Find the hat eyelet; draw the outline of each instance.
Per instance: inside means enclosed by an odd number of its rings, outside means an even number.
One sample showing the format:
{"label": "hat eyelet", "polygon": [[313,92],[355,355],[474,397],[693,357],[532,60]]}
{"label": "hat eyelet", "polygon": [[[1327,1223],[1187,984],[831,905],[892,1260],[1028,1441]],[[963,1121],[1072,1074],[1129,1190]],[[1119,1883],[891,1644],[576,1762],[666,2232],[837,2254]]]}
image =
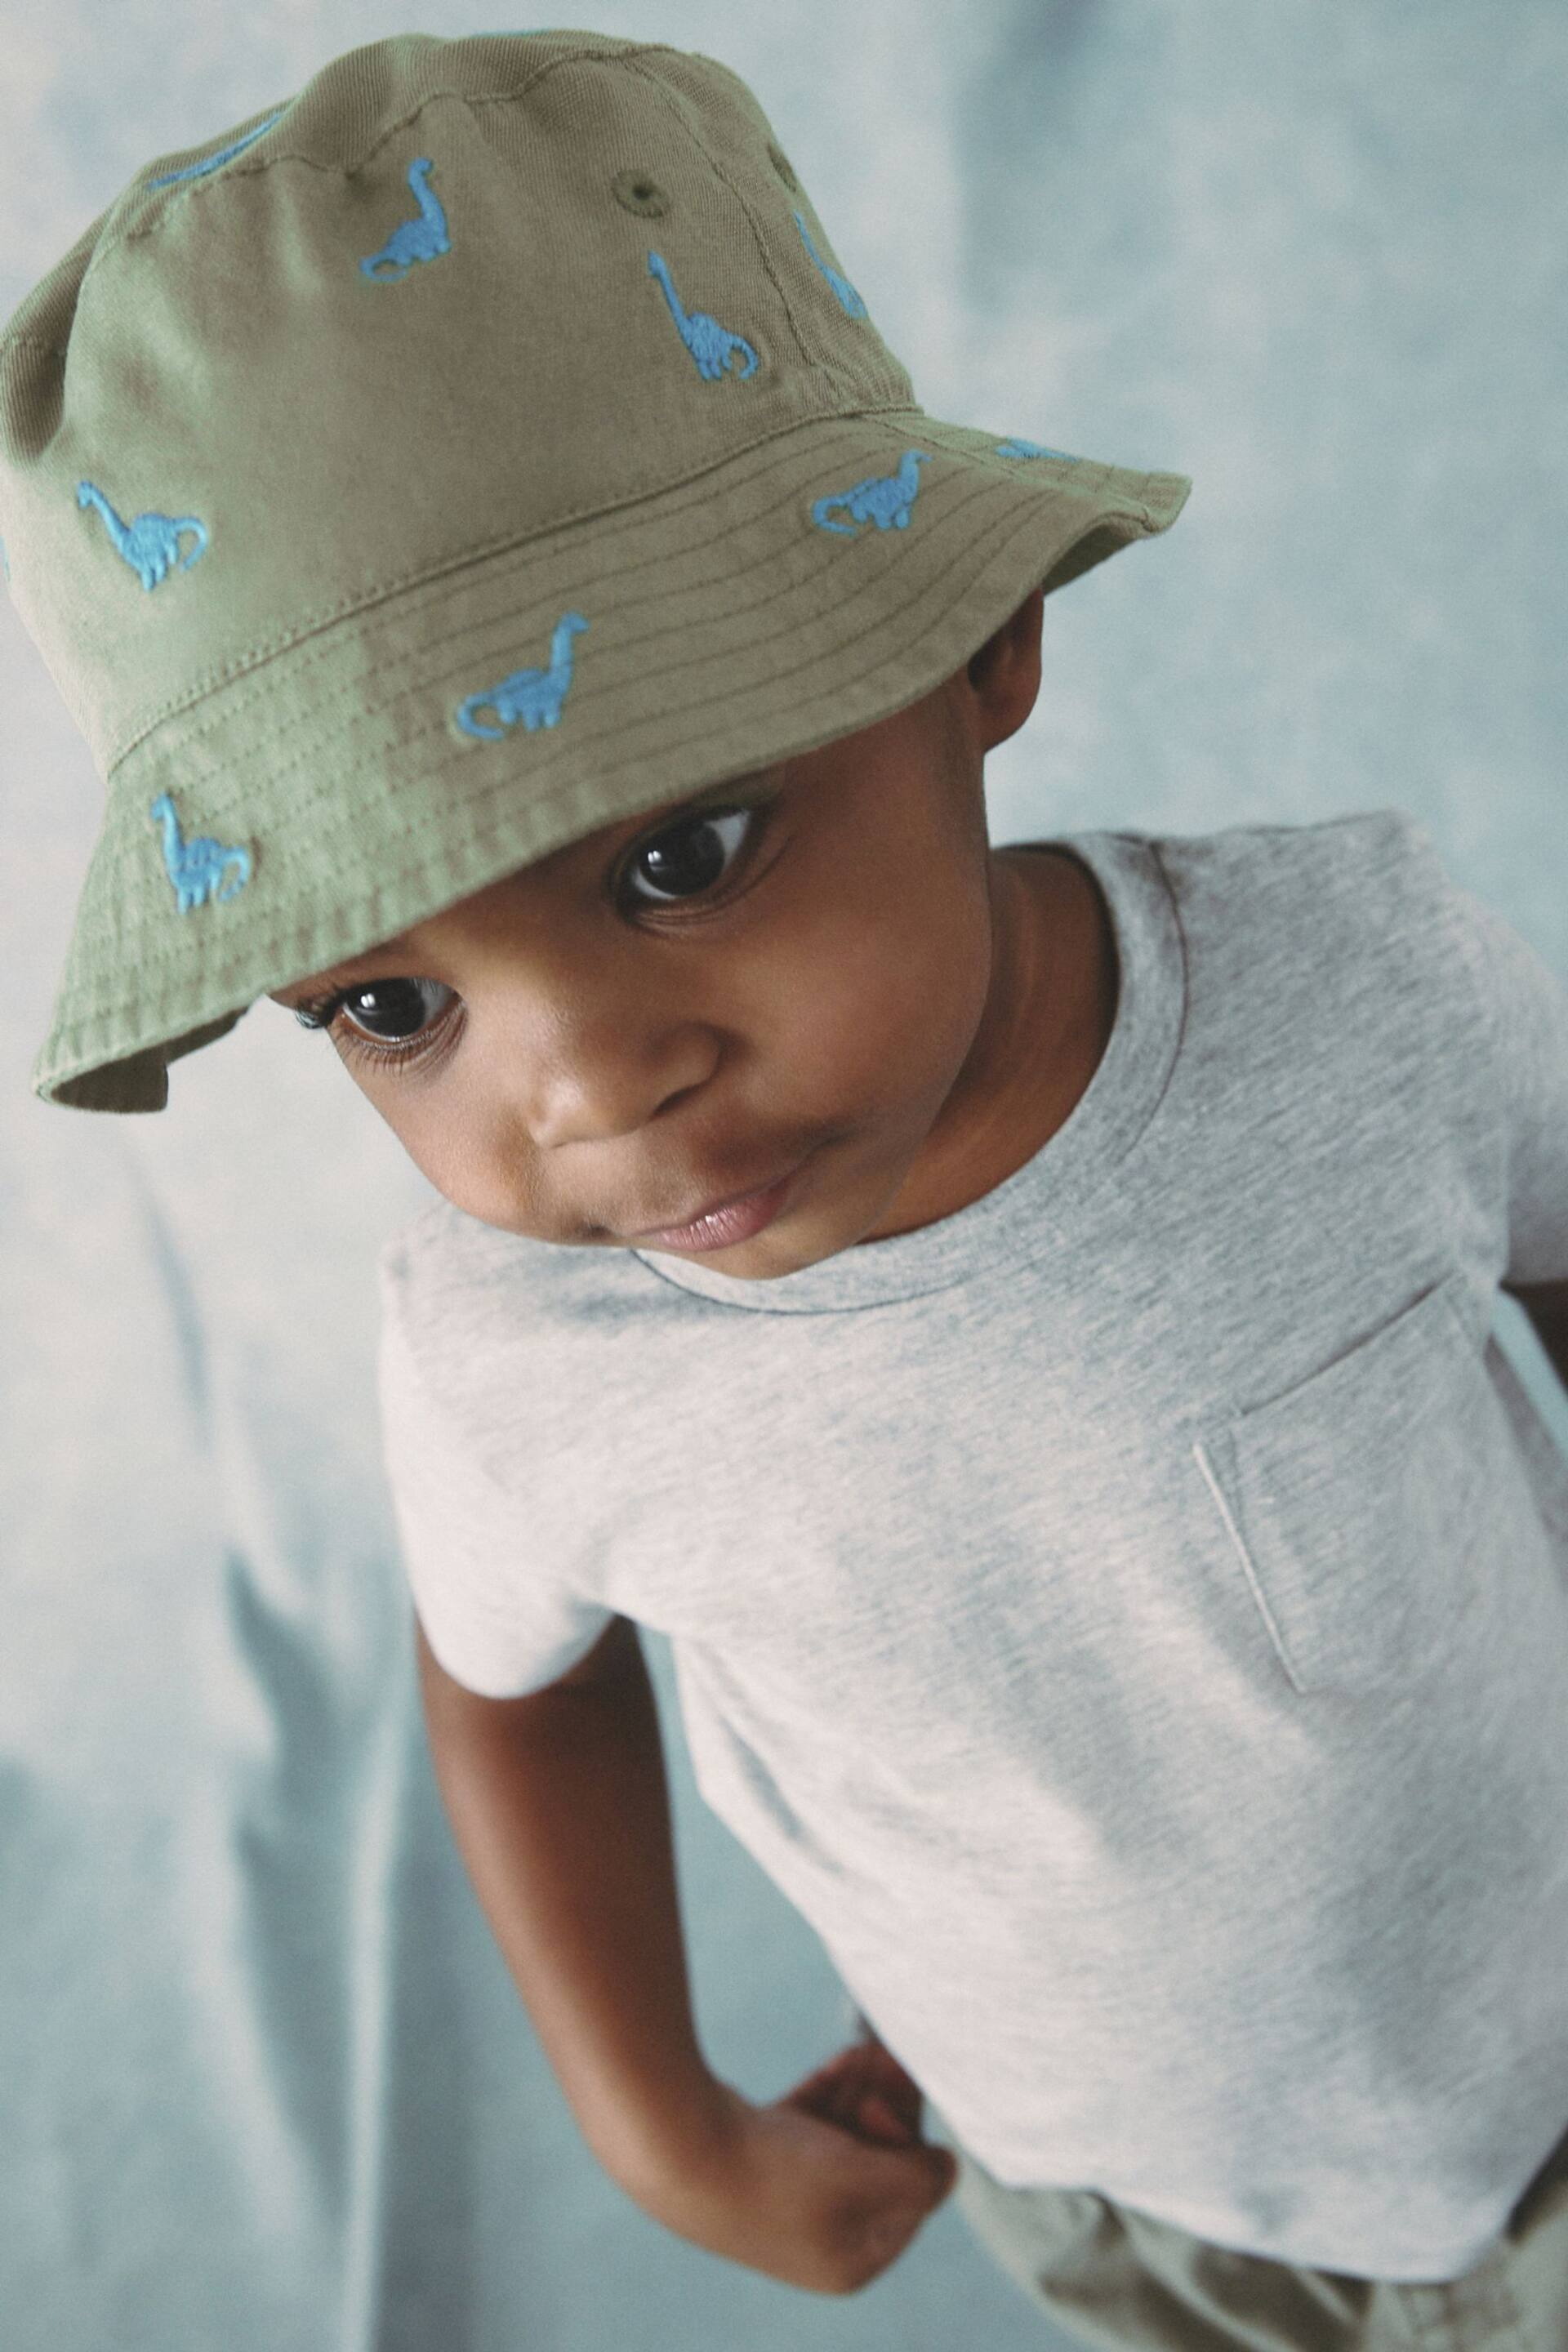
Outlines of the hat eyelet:
{"label": "hat eyelet", "polygon": [[799,184],[795,173],[787,157],[775,142],[770,142],[767,148],[768,156],[778,174],[787,187],[794,193],[799,193]]}
{"label": "hat eyelet", "polygon": [[629,212],[645,216],[662,216],[670,210],[671,199],[660,184],[647,171],[629,169],[616,173],[612,183],[613,192],[617,202]]}

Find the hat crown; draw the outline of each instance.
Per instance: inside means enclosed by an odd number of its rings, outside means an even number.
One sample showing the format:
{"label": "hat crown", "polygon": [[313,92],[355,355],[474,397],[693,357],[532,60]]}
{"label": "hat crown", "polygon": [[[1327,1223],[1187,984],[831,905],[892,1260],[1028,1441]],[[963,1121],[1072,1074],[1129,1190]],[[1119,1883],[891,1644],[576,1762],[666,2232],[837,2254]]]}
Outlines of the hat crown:
{"label": "hat crown", "polygon": [[208,142],[192,161],[150,163],[0,330],[0,520],[13,598],[104,774],[160,719],[323,625],[483,553],[503,551],[696,478],[743,449],[814,418],[913,405],[910,380],[879,336],[752,95],[727,67],[694,53],[599,35],[399,35],[333,58],[290,101]]}
{"label": "hat crown", "polygon": [[934,688],[1042,582],[1047,593],[1176,515],[1190,484],[924,415],[746,86],[724,65],[662,44],[563,33],[391,37],[333,58],[299,93],[184,156],[148,165],[0,329],[0,530],[12,597],[110,787],[34,1087],[47,1099],[121,1111],[162,1108],[170,1062],[223,1035],[261,993],[354,955],[598,828],[871,724]]}

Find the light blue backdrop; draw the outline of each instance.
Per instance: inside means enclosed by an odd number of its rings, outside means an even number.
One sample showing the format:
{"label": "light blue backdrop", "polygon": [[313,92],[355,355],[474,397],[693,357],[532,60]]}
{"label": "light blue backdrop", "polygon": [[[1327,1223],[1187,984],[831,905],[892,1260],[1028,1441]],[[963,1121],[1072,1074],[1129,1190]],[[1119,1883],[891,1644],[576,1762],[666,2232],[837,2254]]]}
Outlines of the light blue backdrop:
{"label": "light blue backdrop", "polygon": [[[411,1685],[405,1604],[375,1456],[373,1263],[383,1238],[429,1195],[323,1047],[265,1005],[218,1047],[177,1066],[165,1115],[118,1120],[41,1107],[26,1091],[100,804],[92,766],[30,644],[0,598],[0,1559],[5,1633],[0,1651],[0,2305],[8,2352],[632,2352],[1045,2347],[1051,2336],[946,2207],[884,2279],[851,2302],[814,2297],[701,2253],[648,2222],[587,2156],[465,1885],[433,1798]],[[1396,0],[795,0],[748,11],[712,0],[595,9],[589,24],[715,53],[751,80],[930,413],[1195,478],[1180,524],[1051,600],[1038,710],[990,764],[994,840],[1112,824],[1185,833],[1402,804],[1431,826],[1450,865],[1568,977],[1568,536],[1563,254],[1568,253],[1568,19],[1553,0],[1407,7]],[[202,142],[289,94],[331,54],[396,30],[489,30],[484,8],[433,0],[416,16],[377,0],[5,0],[0,19],[0,314],[14,305],[150,155]],[[674,1768],[679,1852],[700,2023],[711,2063],[753,2097],[775,2097],[838,2043],[837,1988],[816,1939],[694,1795],[663,1643],[650,1640]],[[1497,1326],[1565,1444],[1568,1405],[1513,1307]]]}

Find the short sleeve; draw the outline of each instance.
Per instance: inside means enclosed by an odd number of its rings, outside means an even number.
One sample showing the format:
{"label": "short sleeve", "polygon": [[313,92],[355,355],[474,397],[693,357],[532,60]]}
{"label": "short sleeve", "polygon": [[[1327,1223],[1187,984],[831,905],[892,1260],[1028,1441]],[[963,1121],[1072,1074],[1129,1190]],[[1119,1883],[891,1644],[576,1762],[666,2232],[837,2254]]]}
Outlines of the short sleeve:
{"label": "short sleeve", "polygon": [[523,1696],[558,1678],[591,1649],[616,1613],[550,1573],[531,1542],[526,1495],[510,1495],[464,1443],[461,1431],[428,1387],[404,1326],[399,1290],[384,1264],[378,1377],[383,1454],[408,1584],[430,1647],[449,1675],[480,1696],[498,1697]]}
{"label": "short sleeve", "polygon": [[1505,1282],[1519,1286],[1568,1279],[1568,989],[1532,946],[1491,906],[1450,882],[1451,898],[1486,1005],[1492,1095],[1500,1118],[1508,1176],[1509,1254]]}

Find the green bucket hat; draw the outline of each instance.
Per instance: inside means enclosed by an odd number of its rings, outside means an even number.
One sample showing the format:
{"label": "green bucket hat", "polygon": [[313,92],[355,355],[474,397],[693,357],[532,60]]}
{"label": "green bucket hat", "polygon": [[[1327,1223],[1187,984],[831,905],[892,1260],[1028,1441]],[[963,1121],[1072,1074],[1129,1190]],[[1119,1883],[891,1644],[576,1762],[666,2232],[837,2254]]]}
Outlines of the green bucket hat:
{"label": "green bucket hat", "polygon": [[139,173],[0,330],[0,534],[12,600],[90,748],[108,793],[34,1087],[44,1099],[100,1111],[163,1108],[170,1061],[224,1034],[266,992],[354,955],[595,830],[870,725],[934,690],[1043,583],[1048,592],[1177,517],[1191,483],[929,418],[877,329],[754,96],[728,67],[672,47],[574,30],[380,39],[331,60],[289,101]]}

